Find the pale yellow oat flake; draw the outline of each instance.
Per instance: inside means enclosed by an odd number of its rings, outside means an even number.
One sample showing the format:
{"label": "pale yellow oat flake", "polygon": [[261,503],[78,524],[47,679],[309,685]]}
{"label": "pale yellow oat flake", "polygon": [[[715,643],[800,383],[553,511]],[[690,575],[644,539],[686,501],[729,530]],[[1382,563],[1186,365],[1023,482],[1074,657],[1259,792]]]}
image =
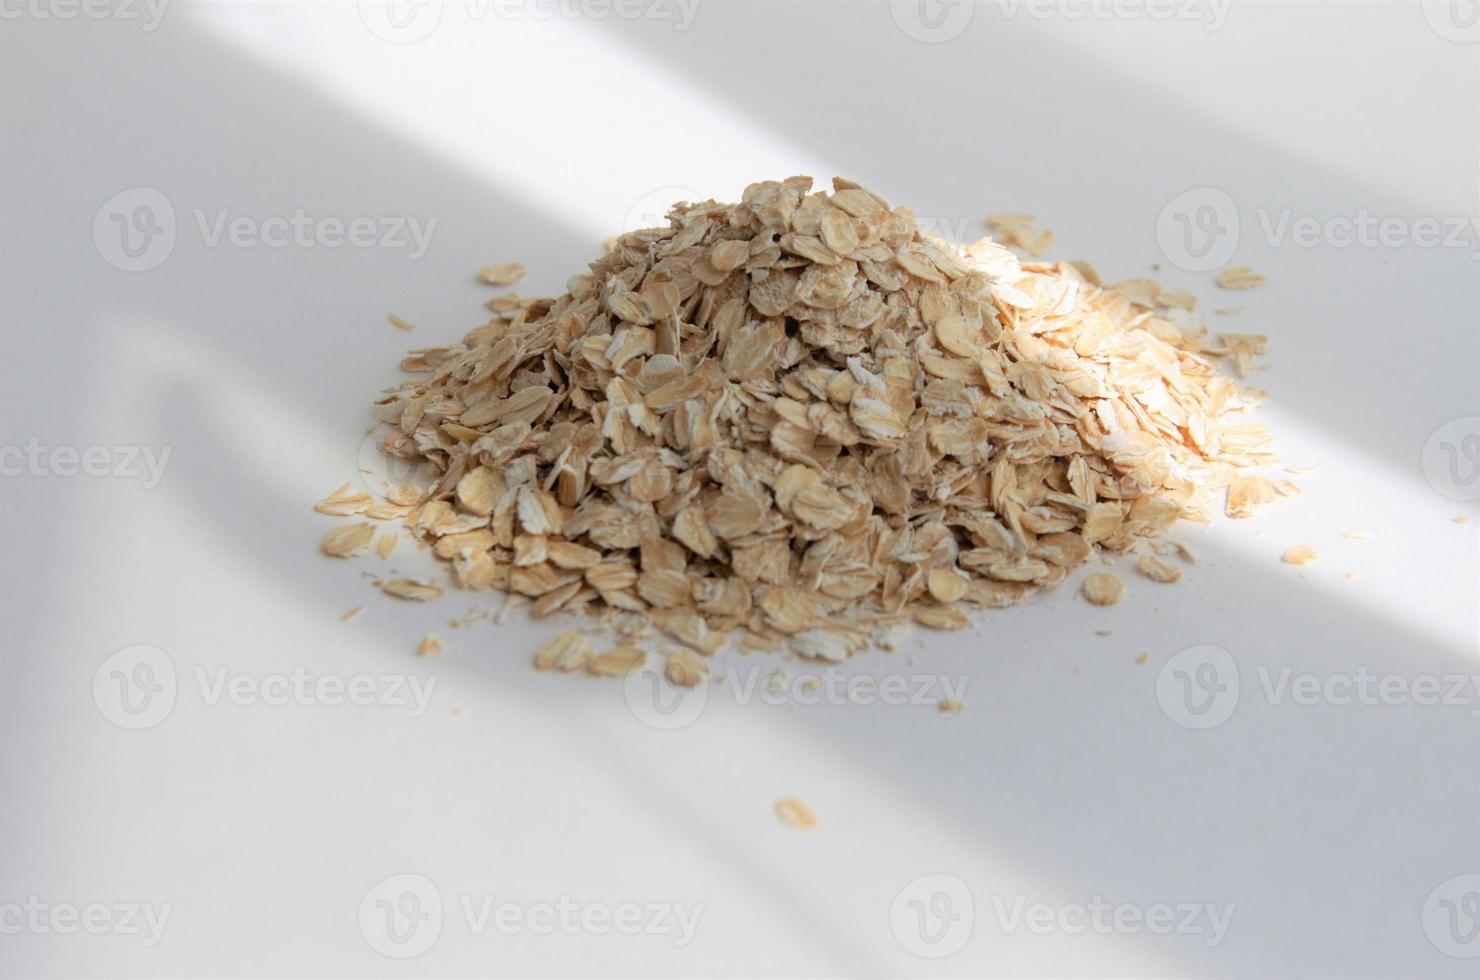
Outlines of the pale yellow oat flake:
{"label": "pale yellow oat flake", "polygon": [[1282,556],[1282,560],[1287,563],[1299,566],[1308,565],[1316,561],[1318,556],[1316,550],[1309,545],[1301,544],[1287,549]]}
{"label": "pale yellow oat flake", "polygon": [[795,798],[786,798],[776,802],[775,811],[780,822],[786,826],[796,829],[808,830],[816,827],[818,823],[818,818],[812,809],[801,801]]}
{"label": "pale yellow oat flake", "polygon": [[1101,606],[1108,606],[1119,602],[1123,595],[1125,587],[1123,581],[1112,573],[1093,573],[1084,581],[1083,594],[1091,603]]}

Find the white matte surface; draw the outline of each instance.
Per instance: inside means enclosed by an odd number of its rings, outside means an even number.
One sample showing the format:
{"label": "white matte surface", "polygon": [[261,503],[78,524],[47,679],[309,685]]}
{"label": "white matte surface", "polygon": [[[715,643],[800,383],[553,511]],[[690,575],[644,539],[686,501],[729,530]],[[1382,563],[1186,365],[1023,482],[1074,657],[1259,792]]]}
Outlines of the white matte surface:
{"label": "white matte surface", "polygon": [[[170,5],[156,31],[130,20],[0,20],[0,445],[171,447],[163,479],[9,476],[0,481],[4,671],[0,681],[0,973],[11,976],[936,975],[1473,976],[1477,961],[1445,956],[1428,937],[1452,896],[1463,940],[1472,878],[1431,899],[1447,879],[1480,871],[1480,696],[1476,687],[1477,507],[1437,494],[1420,465],[1430,432],[1451,419],[1478,414],[1480,277],[1470,248],[1276,246],[1259,230],[1258,210],[1314,217],[1476,215],[1480,45],[1445,40],[1414,3],[1236,3],[1222,21],[1035,17],[1009,3],[979,5],[962,35],[940,44],[913,40],[883,3],[701,3],[686,31],[659,20],[506,17],[480,5],[448,4],[426,38],[395,45],[367,30],[378,4]],[[1234,295],[1167,264],[1162,280],[1243,312],[1214,326],[1270,335],[1266,417],[1305,491],[1256,517],[1181,532],[1202,560],[1176,587],[1125,572],[1129,596],[1112,610],[1089,607],[1070,584],[955,635],[915,635],[898,654],[857,657],[846,673],[968,679],[963,713],[943,719],[931,705],[747,705],[718,685],[696,723],[665,733],[635,719],[618,683],[534,673],[529,653],[550,630],[523,621],[448,629],[470,603],[456,592],[427,607],[381,598],[359,572],[382,564],[321,559],[312,501],[354,475],[367,409],[408,345],[447,343],[481,321],[477,265],[520,259],[531,268],[522,293],[556,292],[625,220],[673,187],[733,200],[748,181],[803,172],[852,176],[942,228],[975,238],[988,211],[1025,210],[1056,231],[1055,256],[1092,258],[1109,279],[1151,274],[1162,206],[1187,188],[1220,187],[1237,202],[1243,230],[1234,259],[1270,276],[1266,288]],[[665,936],[477,934],[462,909],[487,897],[527,908],[565,896],[586,906],[668,902],[704,906],[692,943]],[[314,216],[436,219],[428,250],[206,245],[219,213],[259,220],[301,209]],[[197,678],[410,673],[435,680],[429,708],[210,703]],[[139,643],[168,652],[180,686],[171,713],[147,731],[123,731],[94,706],[93,675],[112,653]],[[397,872],[425,875],[444,902],[440,937],[417,959],[381,957],[356,926],[366,890]],[[104,201],[136,186],[158,189],[177,215],[175,250],[155,269],[127,274],[106,263],[90,231]],[[1157,701],[1157,676],[1179,650],[1220,645],[1237,660],[1241,694],[1229,720],[1205,732],[1179,726]],[[915,957],[891,928],[890,905],[910,881],[937,872],[962,880],[974,903],[949,910],[973,928],[963,950],[938,960]],[[1265,691],[1290,675],[1460,678],[1455,704],[1301,704]],[[11,928],[3,906],[36,897],[49,905],[170,904],[162,939]],[[1076,929],[1072,906],[1233,905],[1227,936]],[[779,826],[772,804],[799,796],[822,820],[811,833]],[[1002,921],[1019,902],[1070,912],[1044,931]],[[440,631],[448,650],[434,661],[412,655],[424,632]],[[1278,560],[1300,542],[1322,556],[1305,569]],[[431,566],[405,546],[390,564],[409,573]],[[766,671],[774,660],[726,654],[722,665]],[[392,309],[418,326],[409,337],[384,322]]]}

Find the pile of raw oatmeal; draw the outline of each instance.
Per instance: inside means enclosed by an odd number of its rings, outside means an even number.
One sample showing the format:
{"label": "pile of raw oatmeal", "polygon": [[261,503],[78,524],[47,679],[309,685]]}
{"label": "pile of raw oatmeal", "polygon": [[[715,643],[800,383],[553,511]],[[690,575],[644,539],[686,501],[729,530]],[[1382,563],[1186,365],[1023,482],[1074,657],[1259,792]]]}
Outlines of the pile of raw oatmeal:
{"label": "pile of raw oatmeal", "polygon": [[[615,636],[600,654],[591,630],[566,632],[537,653],[538,667],[620,674],[641,664],[661,634],[667,674],[675,683],[698,683],[706,657],[729,643],[838,662],[869,645],[889,646],[903,624],[960,630],[971,607],[1001,607],[1058,582],[1102,551],[1129,553],[1149,580],[1174,582],[1188,555],[1163,537],[1177,519],[1206,520],[1220,502],[1236,517],[1293,488],[1253,472],[1275,462],[1266,430],[1246,418],[1263,397],[1218,368],[1225,357],[1242,377],[1265,338],[1231,333],[1210,339],[1186,293],[1167,293],[1147,279],[1106,286],[1088,263],[1026,262],[989,238],[962,249],[921,234],[910,211],[840,178],[828,194],[802,177],[748,186],[740,203],[679,204],[666,227],[626,233],[556,298],[493,300],[494,317],[452,346],[413,350],[402,365],[413,376],[376,403],[386,453],[430,466],[431,486],[396,485],[382,497],[344,487],[318,504],[325,513],[398,521],[448,565],[457,587],[521,596],[535,618],[584,610]],[[331,530],[322,550],[341,558],[369,552],[377,527],[359,522]],[[378,583],[390,596],[429,601],[445,591],[437,580],[397,578]],[[1090,602],[1113,603],[1124,587],[1114,574],[1098,573],[1083,586]],[[516,265],[484,269],[485,281],[508,285],[523,271]],[[1027,235],[1020,219],[1003,240]]]}

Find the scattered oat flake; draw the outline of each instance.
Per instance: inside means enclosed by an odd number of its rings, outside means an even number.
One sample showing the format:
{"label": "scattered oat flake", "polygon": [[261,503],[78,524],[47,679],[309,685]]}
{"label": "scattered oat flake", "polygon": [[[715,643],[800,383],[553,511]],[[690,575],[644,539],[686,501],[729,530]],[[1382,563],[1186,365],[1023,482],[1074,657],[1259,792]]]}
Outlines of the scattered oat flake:
{"label": "scattered oat flake", "polygon": [[415,329],[414,325],[404,319],[395,313],[390,313],[387,318],[390,323],[396,328],[405,332],[411,332]]}
{"label": "scattered oat flake", "polygon": [[1308,565],[1317,560],[1317,554],[1314,548],[1308,545],[1303,544],[1288,548],[1282,555],[1282,560],[1287,563],[1300,566]]}
{"label": "scattered oat flake", "polygon": [[526,268],[522,263],[512,262],[491,266],[486,266],[479,269],[478,277],[481,282],[494,286],[504,286],[511,285],[521,279],[526,274]]}
{"label": "scattered oat flake", "polygon": [[1366,541],[1370,540],[1372,536],[1370,532],[1364,530],[1348,531],[1343,536],[1348,539],[1359,541]]}
{"label": "scattered oat flake", "polygon": [[340,526],[329,531],[321,541],[320,548],[325,555],[340,558],[356,557],[368,553],[375,533],[375,525],[368,523],[359,523]]}
{"label": "scattered oat flake", "polygon": [[1215,314],[1225,316],[1235,315],[1243,311],[1244,306],[1232,306],[1228,307],[1223,307],[1215,309]]}
{"label": "scattered oat flake", "polygon": [[1218,286],[1225,289],[1248,289],[1264,285],[1267,280],[1265,276],[1253,272],[1249,267],[1243,266],[1227,267],[1219,273],[1216,280]]}
{"label": "scattered oat flake", "polygon": [[442,588],[431,581],[406,578],[397,578],[385,582],[380,585],[381,590],[387,594],[399,598],[416,601],[429,601],[440,597],[443,592]]}
{"label": "scattered oat flake", "polygon": [[646,652],[639,647],[623,643],[590,659],[587,663],[587,670],[593,674],[605,676],[623,676],[641,667],[645,661]]}
{"label": "scattered oat flake", "polygon": [[794,798],[788,798],[778,801],[774,808],[778,818],[784,825],[797,829],[809,830],[817,827],[818,819],[809,806]]}
{"label": "scattered oat flake", "polygon": [[698,654],[685,647],[668,646],[659,649],[658,653],[665,658],[664,674],[672,684],[682,687],[696,687],[708,674],[708,668]]}
{"label": "scattered oat flake", "polygon": [[1466,515],[1459,515],[1454,518],[1454,523],[1462,525],[1467,524],[1470,518]]}
{"label": "scattered oat flake", "polygon": [[1179,581],[1182,575],[1182,570],[1151,555],[1143,555],[1138,559],[1137,568],[1142,574],[1156,582],[1167,583],[1173,583]]}
{"label": "scattered oat flake", "polygon": [[1351,570],[1346,573],[1344,577],[1348,580],[1354,580],[1358,578],[1358,574],[1355,570]]}
{"label": "scattered oat flake", "polygon": [[346,623],[351,621],[358,617],[363,611],[363,606],[357,606],[344,613],[341,617],[341,621]]}
{"label": "scattered oat flake", "polygon": [[316,511],[331,516],[349,516],[363,512],[374,500],[368,492],[352,490],[347,482],[314,505]]}
{"label": "scattered oat flake", "polygon": [[1134,660],[1137,665],[1144,665],[1148,662],[1149,656],[1147,653],[1143,652]]}
{"label": "scattered oat flake", "polygon": [[941,714],[948,717],[953,716],[961,711],[964,706],[963,702],[957,699],[946,698],[938,702],[938,709]]}
{"label": "scattered oat flake", "polygon": [[389,559],[395,551],[398,543],[398,538],[396,534],[392,532],[388,532],[380,535],[376,542],[376,549],[378,556],[382,559]]}
{"label": "scattered oat flake", "polygon": [[417,648],[418,655],[423,657],[434,656],[440,654],[443,648],[439,637],[433,633],[428,633],[421,641]]}
{"label": "scattered oat flake", "polygon": [[538,670],[570,672],[583,668],[595,654],[595,649],[591,640],[583,632],[572,630],[560,634],[547,642],[536,652],[535,665]]}
{"label": "scattered oat flake", "polygon": [[1124,584],[1121,579],[1111,573],[1093,573],[1084,581],[1083,594],[1091,603],[1101,606],[1108,606],[1119,602],[1124,593]]}
{"label": "scattered oat flake", "polygon": [[992,230],[998,242],[1005,245],[1018,247],[1036,257],[1045,253],[1052,243],[1053,234],[1051,230],[1035,230],[1035,217],[1029,214],[1013,213],[999,213],[990,215],[986,219],[987,227]]}

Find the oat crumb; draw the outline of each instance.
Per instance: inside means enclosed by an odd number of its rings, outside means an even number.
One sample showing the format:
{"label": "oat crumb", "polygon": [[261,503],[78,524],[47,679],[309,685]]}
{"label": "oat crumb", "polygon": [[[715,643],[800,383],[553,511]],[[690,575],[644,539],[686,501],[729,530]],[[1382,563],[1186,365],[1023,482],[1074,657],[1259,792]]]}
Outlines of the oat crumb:
{"label": "oat crumb", "polygon": [[813,811],[804,803],[794,798],[786,798],[776,802],[775,811],[778,819],[786,826],[798,829],[808,830],[816,827],[818,819]]}
{"label": "oat crumb", "polygon": [[1227,267],[1219,273],[1216,279],[1217,285],[1222,288],[1239,290],[1248,289],[1264,285],[1267,281],[1265,276],[1253,272],[1249,267],[1243,266]]}
{"label": "oat crumb", "polygon": [[1124,584],[1122,580],[1110,573],[1096,573],[1089,576],[1086,580],[1083,587],[1083,593],[1088,600],[1095,605],[1104,606],[1112,605],[1120,601],[1124,592]]}
{"label": "oat crumb", "polygon": [[1309,565],[1318,559],[1317,553],[1314,548],[1308,545],[1303,544],[1288,548],[1282,555],[1282,560],[1287,563],[1299,566]]}

